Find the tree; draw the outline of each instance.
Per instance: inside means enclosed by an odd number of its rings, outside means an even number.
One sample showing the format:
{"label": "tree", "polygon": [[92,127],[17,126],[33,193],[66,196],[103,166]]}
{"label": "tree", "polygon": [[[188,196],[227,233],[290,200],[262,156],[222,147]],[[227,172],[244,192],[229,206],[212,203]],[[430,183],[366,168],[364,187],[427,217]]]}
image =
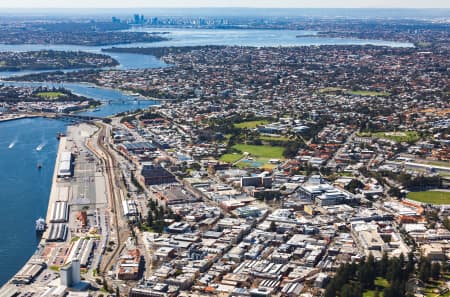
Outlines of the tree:
{"label": "tree", "polygon": [[198,171],[201,169],[201,165],[195,162],[196,163],[192,163],[191,166],[192,169]]}
{"label": "tree", "polygon": [[398,258],[394,258],[389,261],[389,265],[387,270],[386,277],[388,280],[392,282],[392,281],[397,280],[401,278],[402,271],[402,267],[400,266],[400,262]]}
{"label": "tree", "polygon": [[375,269],[375,265],[374,258],[372,254],[370,254],[366,261],[362,265],[359,270],[359,278],[363,289],[372,289],[374,286],[374,281],[376,277]]}
{"label": "tree", "polygon": [[270,232],[276,232],[277,227],[274,221],[271,221],[270,226],[269,228]]}
{"label": "tree", "polygon": [[422,258],[420,261],[419,275],[419,279],[424,282],[428,282],[428,280],[431,274],[431,265],[429,260],[425,258]]}
{"label": "tree", "polygon": [[408,260],[405,269],[408,275],[412,274],[414,271],[415,260],[414,259],[414,254],[411,252],[409,252],[408,255]]}
{"label": "tree", "polygon": [[336,288],[334,280],[333,280],[327,285],[326,290],[324,296],[325,297],[335,297],[336,295]]}
{"label": "tree", "polygon": [[386,273],[389,261],[388,256],[386,252],[384,252],[381,259],[377,264],[377,274],[382,276],[386,275]]}
{"label": "tree", "polygon": [[434,262],[431,267],[431,276],[434,280],[438,280],[440,276],[441,266],[439,262]]}
{"label": "tree", "polygon": [[355,295],[355,289],[353,285],[351,284],[346,284],[341,288],[340,293],[340,297],[356,297],[360,295]]}
{"label": "tree", "polygon": [[400,189],[396,187],[393,187],[389,189],[388,194],[391,196],[400,198],[402,195],[401,196],[401,191]]}
{"label": "tree", "polygon": [[300,148],[302,148],[306,147],[305,143],[301,140],[298,140],[294,141],[288,141],[285,145],[285,151],[283,152],[283,156],[287,158],[292,158],[296,156]]}
{"label": "tree", "polygon": [[151,210],[155,210],[156,208],[156,202],[154,200],[150,200],[148,204],[148,205]]}
{"label": "tree", "polygon": [[153,214],[152,210],[149,210],[147,216],[147,224],[150,228],[153,224]]}
{"label": "tree", "polygon": [[364,184],[360,181],[356,179],[352,179],[349,184],[345,187],[346,190],[353,193],[356,193],[356,189],[360,189],[364,187]]}
{"label": "tree", "polygon": [[443,221],[443,224],[447,230],[450,230],[450,219],[449,221],[448,217],[445,217]]}

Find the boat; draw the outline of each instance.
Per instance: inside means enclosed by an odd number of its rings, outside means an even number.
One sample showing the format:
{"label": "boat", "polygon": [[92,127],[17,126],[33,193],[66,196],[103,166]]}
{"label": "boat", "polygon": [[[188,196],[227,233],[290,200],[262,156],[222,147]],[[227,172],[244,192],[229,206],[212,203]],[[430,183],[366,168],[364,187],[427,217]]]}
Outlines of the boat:
{"label": "boat", "polygon": [[98,108],[95,109],[93,109],[93,112],[97,112],[101,110]]}
{"label": "boat", "polygon": [[40,170],[42,167],[43,166],[42,163],[38,163],[37,166],[38,169]]}
{"label": "boat", "polygon": [[46,228],[46,224],[45,219],[43,219],[42,217],[36,220],[36,232],[38,233],[42,233],[44,232]]}
{"label": "boat", "polygon": [[44,148],[45,144],[41,144],[36,147],[36,151],[40,151]]}

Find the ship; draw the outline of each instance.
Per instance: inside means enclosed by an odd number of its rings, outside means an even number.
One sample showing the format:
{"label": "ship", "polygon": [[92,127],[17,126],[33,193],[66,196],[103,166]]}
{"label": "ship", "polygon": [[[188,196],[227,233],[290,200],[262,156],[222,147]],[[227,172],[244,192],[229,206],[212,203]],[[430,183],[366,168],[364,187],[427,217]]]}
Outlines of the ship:
{"label": "ship", "polygon": [[44,219],[42,218],[40,218],[36,220],[36,233],[40,234],[44,232],[46,228],[46,223]]}

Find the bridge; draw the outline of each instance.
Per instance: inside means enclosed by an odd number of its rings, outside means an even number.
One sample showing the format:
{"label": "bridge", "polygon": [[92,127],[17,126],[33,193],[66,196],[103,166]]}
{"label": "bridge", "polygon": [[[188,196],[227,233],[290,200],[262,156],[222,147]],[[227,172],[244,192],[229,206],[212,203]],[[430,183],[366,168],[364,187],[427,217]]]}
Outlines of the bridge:
{"label": "bridge", "polygon": [[79,122],[90,122],[98,120],[100,120],[102,121],[106,119],[105,117],[92,116],[88,115],[83,115],[64,113],[56,113],[55,116],[55,118],[72,121]]}
{"label": "bridge", "polygon": [[74,113],[74,114],[70,113],[66,113],[46,112],[29,112],[28,115],[40,117],[52,118],[57,119],[65,120],[73,122],[91,122],[99,120],[103,121],[109,118],[103,117],[88,115],[83,115]]}

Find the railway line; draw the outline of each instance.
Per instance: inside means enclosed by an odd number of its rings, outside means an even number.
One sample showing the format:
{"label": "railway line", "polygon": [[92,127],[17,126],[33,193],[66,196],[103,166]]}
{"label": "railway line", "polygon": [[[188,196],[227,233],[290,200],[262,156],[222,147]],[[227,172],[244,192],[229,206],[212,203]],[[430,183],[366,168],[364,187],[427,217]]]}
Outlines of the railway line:
{"label": "railway line", "polygon": [[103,256],[99,269],[99,274],[103,276],[110,270],[115,258],[118,256],[125,246],[125,242],[129,235],[129,231],[127,225],[123,223],[121,213],[122,211],[121,204],[122,206],[120,193],[116,190],[120,188],[116,184],[121,181],[117,178],[117,174],[115,171],[117,167],[113,157],[108,148],[105,144],[107,139],[107,126],[101,123],[97,123],[99,130],[96,135],[95,145],[89,144],[91,150],[101,159],[104,164],[105,172],[106,174],[107,186],[110,196],[110,212],[112,217],[113,223],[112,229],[115,231],[117,241],[112,252]]}

